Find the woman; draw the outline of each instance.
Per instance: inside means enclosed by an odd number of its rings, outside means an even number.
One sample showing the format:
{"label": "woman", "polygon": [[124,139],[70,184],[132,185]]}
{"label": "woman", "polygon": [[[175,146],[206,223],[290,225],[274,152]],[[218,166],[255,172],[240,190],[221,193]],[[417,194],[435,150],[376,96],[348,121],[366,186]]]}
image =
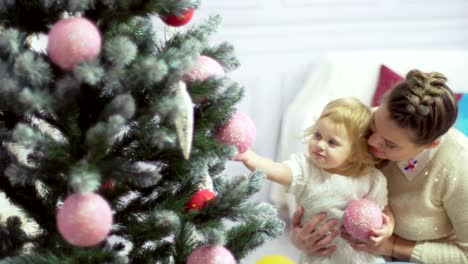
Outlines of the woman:
{"label": "woman", "polygon": [[[452,126],[456,120],[458,109],[454,94],[447,86],[445,77],[438,73],[425,73],[414,70],[408,73],[405,81],[398,84],[384,96],[381,106],[374,112],[370,136],[368,140],[369,150],[374,156],[387,161],[380,167],[387,179],[389,196],[388,201],[394,220],[394,234],[375,247],[375,243],[358,243],[351,241],[346,233],[340,234],[356,249],[401,260],[422,263],[468,263],[468,188],[468,139]],[[333,239],[338,233],[331,220],[316,230],[324,216],[314,216],[303,226],[299,226],[303,211],[299,209],[294,215],[291,224],[291,239],[297,247],[312,256],[322,256],[331,254],[335,250]]]}

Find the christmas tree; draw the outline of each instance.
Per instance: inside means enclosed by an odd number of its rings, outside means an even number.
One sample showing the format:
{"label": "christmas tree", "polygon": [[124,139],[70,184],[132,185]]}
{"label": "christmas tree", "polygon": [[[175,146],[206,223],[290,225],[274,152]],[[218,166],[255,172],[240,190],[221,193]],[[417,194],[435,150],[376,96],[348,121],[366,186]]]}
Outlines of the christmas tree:
{"label": "christmas tree", "polygon": [[[7,202],[19,210],[17,214],[5,216],[0,207],[0,259],[5,263],[237,263],[256,247],[281,233],[284,225],[271,205],[249,199],[261,186],[265,174],[256,171],[250,175],[227,175],[224,165],[239,151],[243,151],[253,142],[255,128],[249,118],[236,110],[236,105],[242,98],[243,88],[225,74],[240,66],[229,43],[212,43],[209,38],[221,22],[218,15],[196,25],[190,21],[200,4],[197,0],[0,0],[0,171],[0,188]],[[36,50],[31,43],[31,38],[41,34],[47,35],[47,50]],[[159,18],[168,26],[158,31],[151,22]]]}

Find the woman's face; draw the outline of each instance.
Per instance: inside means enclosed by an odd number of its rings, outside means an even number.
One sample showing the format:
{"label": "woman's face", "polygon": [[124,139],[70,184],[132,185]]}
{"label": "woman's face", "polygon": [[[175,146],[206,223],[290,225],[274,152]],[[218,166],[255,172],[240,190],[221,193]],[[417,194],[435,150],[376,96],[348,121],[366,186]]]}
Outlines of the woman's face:
{"label": "woman's face", "polygon": [[368,140],[369,150],[376,158],[398,161],[405,161],[410,159],[417,155],[420,152],[429,147],[430,146],[423,145],[423,146],[414,144],[411,140],[413,131],[399,127],[396,122],[390,119],[389,113],[385,104],[383,104],[373,113],[371,124],[371,135]]}

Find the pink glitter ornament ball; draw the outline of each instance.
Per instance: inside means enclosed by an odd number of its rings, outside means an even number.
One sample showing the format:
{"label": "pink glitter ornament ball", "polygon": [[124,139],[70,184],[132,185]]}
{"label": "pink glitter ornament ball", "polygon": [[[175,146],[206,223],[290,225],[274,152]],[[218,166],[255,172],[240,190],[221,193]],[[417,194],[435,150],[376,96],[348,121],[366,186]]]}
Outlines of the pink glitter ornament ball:
{"label": "pink glitter ornament ball", "polygon": [[221,246],[205,245],[194,250],[189,256],[187,260],[187,264],[236,264],[236,261],[231,253],[225,248]]}
{"label": "pink glitter ornament ball", "polygon": [[239,153],[245,152],[253,143],[255,139],[256,135],[256,128],[254,123],[251,118],[241,111],[237,111],[231,120],[230,120],[222,127],[217,131],[216,136],[219,141],[226,144],[233,145],[237,148]]}
{"label": "pink glitter ornament ball", "polygon": [[108,203],[100,195],[93,193],[87,193],[81,194],[77,193],[69,196],[64,202],[61,208],[60,207],[56,218],[59,232],[66,241],[73,245],[85,247],[94,246],[105,240],[110,231],[113,223],[111,209]]}
{"label": "pink glitter ornament ball", "polygon": [[98,29],[93,23],[86,19],[81,17],[73,17],[58,21],[51,29],[48,34],[47,52],[50,59],[57,65],[66,70],[72,70],[77,63],[93,58],[101,52],[101,36]]}
{"label": "pink glitter ornament ball", "polygon": [[363,241],[367,241],[371,232],[371,229],[381,229],[383,222],[382,212],[378,205],[374,202],[366,199],[360,199],[349,202],[344,212],[343,220],[343,224],[346,231],[354,238]]}
{"label": "pink glitter ornament ball", "polygon": [[185,82],[190,82],[195,80],[198,81],[202,81],[212,76],[221,75],[221,76],[225,74],[225,73],[221,65],[215,60],[207,56],[202,55],[198,59],[195,66],[188,72],[184,78]]}

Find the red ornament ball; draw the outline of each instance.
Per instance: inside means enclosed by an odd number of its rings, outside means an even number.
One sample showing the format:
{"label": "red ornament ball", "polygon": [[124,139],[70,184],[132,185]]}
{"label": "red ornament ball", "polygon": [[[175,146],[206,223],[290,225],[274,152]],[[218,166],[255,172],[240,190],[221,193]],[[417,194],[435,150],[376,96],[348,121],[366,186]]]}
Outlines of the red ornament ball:
{"label": "red ornament ball", "polygon": [[176,27],[182,26],[188,23],[192,18],[194,13],[194,9],[192,8],[189,9],[181,14],[182,15],[173,15],[161,16],[161,19],[168,25]]}
{"label": "red ornament ball", "polygon": [[111,179],[107,180],[107,181],[103,183],[101,187],[105,190],[113,190],[115,188],[116,182],[115,180]]}
{"label": "red ornament ball", "polygon": [[202,209],[206,203],[210,201],[215,198],[217,197],[214,193],[207,189],[203,189],[195,192],[191,197],[189,201],[186,205],[186,209],[189,210],[195,209],[196,210]]}
{"label": "red ornament ball", "polygon": [[345,209],[343,219],[343,224],[346,231],[355,239],[363,241],[367,241],[371,233],[371,229],[381,229],[383,222],[382,211],[376,203],[370,200],[366,199],[357,199],[359,200],[354,200],[348,203],[347,207]]}
{"label": "red ornament ball", "polygon": [[71,18],[63,19],[54,24],[48,34],[47,52],[49,57],[52,61],[63,69],[68,70],[72,70],[76,64],[95,57],[101,52],[101,36],[97,27],[90,21],[81,17],[73,17]]}
{"label": "red ornament ball", "polygon": [[194,250],[189,256],[187,260],[187,264],[236,264],[236,261],[230,251],[225,248],[221,246],[213,245],[204,245]]}
{"label": "red ornament ball", "polygon": [[202,81],[212,76],[221,76],[225,74],[223,67],[215,60],[212,58],[207,56],[201,55],[197,60],[196,64],[184,77],[185,82],[198,81]]}
{"label": "red ornament ball", "polygon": [[87,193],[81,194],[78,193],[70,195],[59,209],[56,218],[59,232],[66,241],[73,245],[84,247],[94,246],[105,240],[111,229],[113,221],[111,207],[101,196],[95,193]]}
{"label": "red ornament ball", "polygon": [[217,131],[216,136],[219,141],[226,144],[233,145],[237,148],[239,153],[245,152],[253,143],[255,139],[256,135],[256,128],[254,123],[251,118],[241,111],[237,111],[231,120],[230,120],[222,127]]}

